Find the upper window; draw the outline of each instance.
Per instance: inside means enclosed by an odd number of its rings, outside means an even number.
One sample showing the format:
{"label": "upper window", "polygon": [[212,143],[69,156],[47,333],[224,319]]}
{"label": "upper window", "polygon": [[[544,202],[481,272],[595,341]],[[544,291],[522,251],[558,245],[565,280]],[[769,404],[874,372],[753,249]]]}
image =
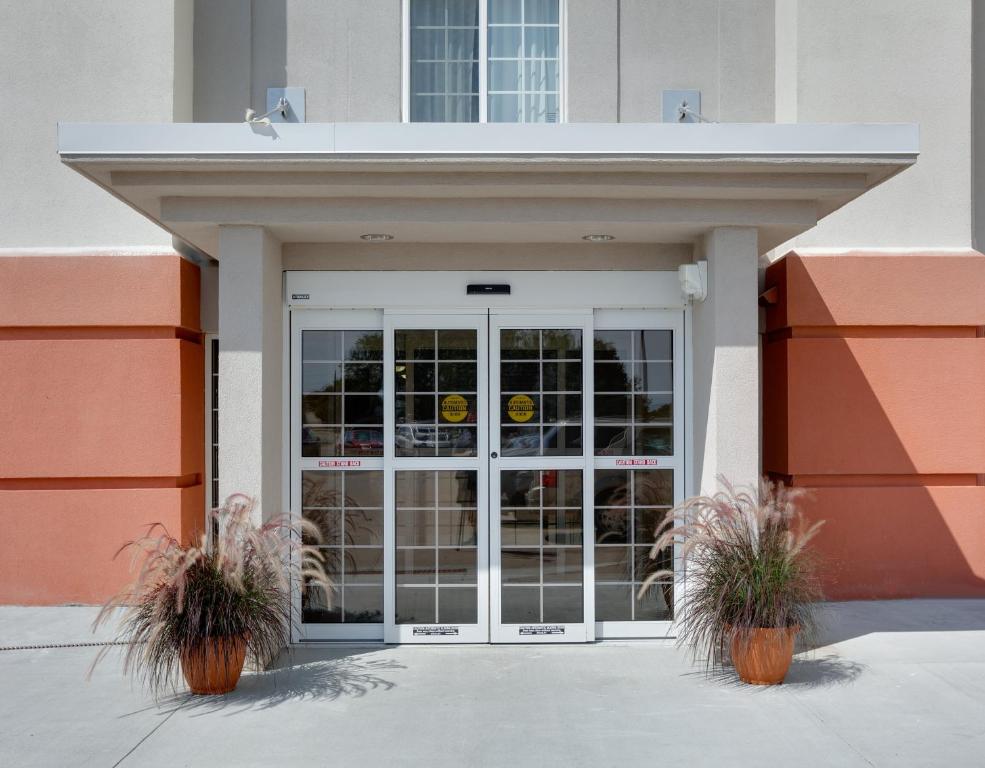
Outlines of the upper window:
{"label": "upper window", "polygon": [[409,0],[409,119],[413,122],[560,122],[560,0]]}

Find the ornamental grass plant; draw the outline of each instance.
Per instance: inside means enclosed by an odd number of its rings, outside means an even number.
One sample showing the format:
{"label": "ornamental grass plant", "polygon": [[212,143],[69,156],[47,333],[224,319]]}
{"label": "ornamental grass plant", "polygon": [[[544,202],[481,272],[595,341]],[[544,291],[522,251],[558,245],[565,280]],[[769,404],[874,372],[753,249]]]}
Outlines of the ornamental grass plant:
{"label": "ornamental grass plant", "polygon": [[[258,525],[253,519],[254,499],[236,494],[208,515],[209,535],[203,534],[196,545],[184,545],[160,524],[151,525],[146,535],[124,545],[117,554],[131,551],[131,571],[137,570],[132,582],[104,604],[93,625],[94,630],[114,618],[119,621],[117,640],[127,644],[123,659],[124,673],[134,677],[156,694],[173,689],[180,676],[182,653],[208,645],[229,650],[225,639],[242,638],[246,643],[247,661],[262,669],[289,641],[291,628],[298,623],[292,607],[291,589],[297,585],[323,589],[326,596],[332,593],[318,548],[301,540],[319,542],[320,532],[310,523],[281,516]],[[107,646],[98,655],[93,666],[110,650]]]}
{"label": "ornamental grass plant", "polygon": [[[690,649],[694,658],[702,658],[709,669],[727,663],[732,638],[746,639],[756,629],[790,628],[798,631],[802,642],[812,643],[817,632],[816,603],[823,598],[816,575],[817,561],[807,546],[824,522],[805,523],[798,505],[805,492],[763,479],[758,489],[738,489],[721,477],[722,490],[713,495],[690,497],[668,514],[655,533],[655,540],[650,557],[655,558],[669,547],[678,546],[678,556],[684,575],[683,597],[678,598],[677,643]],[[653,583],[675,577],[672,570],[662,570],[650,575],[640,590],[640,594]]]}

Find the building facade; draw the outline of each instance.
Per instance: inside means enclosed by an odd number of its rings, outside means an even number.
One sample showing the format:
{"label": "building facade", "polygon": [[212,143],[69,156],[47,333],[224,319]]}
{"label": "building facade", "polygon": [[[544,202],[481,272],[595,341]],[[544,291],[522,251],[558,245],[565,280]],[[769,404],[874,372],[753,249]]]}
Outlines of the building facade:
{"label": "building facade", "polygon": [[0,367],[0,601],[15,604],[97,603],[126,579],[128,562],[113,553],[155,521],[187,540],[202,532],[205,510],[235,491],[256,496],[259,516],[287,513],[315,522],[336,588],[297,599],[303,627],[296,640],[383,639],[394,642],[578,641],[671,634],[680,574],[639,592],[650,571],[673,567],[673,551],[649,558],[652,530],[674,504],[727,478],[743,485],[766,475],[811,490],[807,514],[827,521],[817,542],[832,599],[985,595],[985,258],[976,251],[985,223],[982,205],[983,16],[973,2],[737,0],[158,0],[149,4],[0,3],[0,75],[16,111],[0,153]]}

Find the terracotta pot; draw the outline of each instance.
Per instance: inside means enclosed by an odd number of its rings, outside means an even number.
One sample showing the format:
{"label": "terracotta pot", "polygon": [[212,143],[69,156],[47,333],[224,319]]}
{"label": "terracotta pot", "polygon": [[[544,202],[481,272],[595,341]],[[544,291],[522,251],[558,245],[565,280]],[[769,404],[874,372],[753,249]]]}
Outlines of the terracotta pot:
{"label": "terracotta pot", "polygon": [[741,680],[747,683],[758,685],[772,685],[782,683],[789,669],[792,660],[795,639],[800,627],[786,628],[756,628],[736,631],[731,640],[731,655],[734,666]]}
{"label": "terracotta pot", "polygon": [[183,675],[192,693],[209,695],[224,694],[236,689],[245,661],[246,641],[244,637],[221,637],[208,639],[196,647],[184,650],[181,654],[181,663]]}

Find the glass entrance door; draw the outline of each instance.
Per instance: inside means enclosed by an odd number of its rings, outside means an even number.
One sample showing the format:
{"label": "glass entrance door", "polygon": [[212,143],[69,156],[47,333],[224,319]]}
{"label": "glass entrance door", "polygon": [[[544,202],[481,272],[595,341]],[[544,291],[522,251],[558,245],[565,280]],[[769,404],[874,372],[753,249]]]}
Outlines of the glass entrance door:
{"label": "glass entrance door", "polygon": [[487,424],[482,417],[487,408],[487,317],[483,315],[386,315],[385,369],[390,372],[386,385],[385,434],[388,458],[385,488],[387,526],[384,547],[392,555],[385,593],[385,637],[388,642],[444,643],[455,642],[489,642],[488,573]]}
{"label": "glass entrance door", "polygon": [[590,588],[594,549],[584,543],[593,541],[592,498],[592,402],[589,396],[586,348],[592,337],[592,315],[491,315],[490,320],[490,491],[491,639],[495,642],[583,642],[594,639],[594,591]]}
{"label": "glass entrance door", "polygon": [[670,633],[675,591],[680,585],[669,579],[641,594],[646,575],[673,562],[673,551],[650,559],[654,529],[683,494],[682,317],[668,312],[615,310],[527,314],[494,309],[459,313],[309,310],[293,313],[291,345],[292,513],[313,523],[333,588],[298,594],[299,640],[379,640],[420,643],[485,642],[584,642],[600,637],[655,637]]}

